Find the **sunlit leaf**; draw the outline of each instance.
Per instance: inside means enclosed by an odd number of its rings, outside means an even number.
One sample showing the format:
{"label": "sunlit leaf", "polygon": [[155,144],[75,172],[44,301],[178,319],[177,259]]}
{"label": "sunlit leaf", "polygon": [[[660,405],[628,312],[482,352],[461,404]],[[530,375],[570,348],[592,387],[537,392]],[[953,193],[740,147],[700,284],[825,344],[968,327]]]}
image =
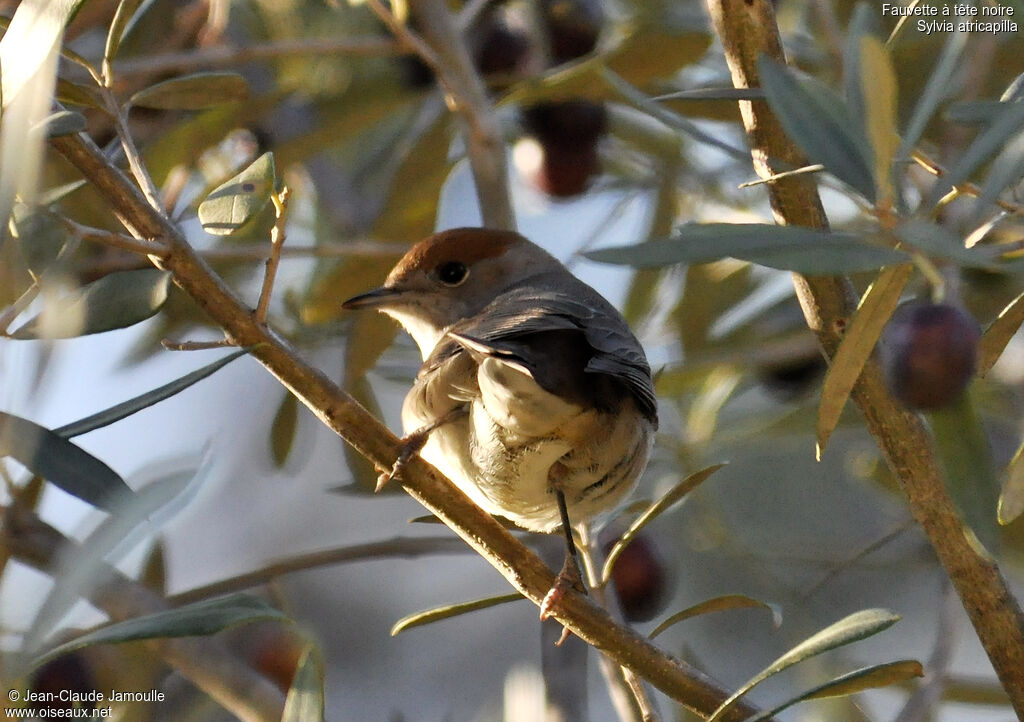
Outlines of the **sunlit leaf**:
{"label": "sunlit leaf", "polygon": [[634,520],[609,551],[602,569],[601,578],[603,583],[607,583],[610,578],[615,562],[628,545],[644,527],[686,496],[708,478],[726,464],[720,463],[708,467],[692,474],[685,478],[648,507],[638,518]]}
{"label": "sunlit leaf", "polygon": [[324,722],[324,686],[323,665],[318,652],[312,644],[305,648],[300,658],[286,699],[281,722]]}
{"label": "sunlit leaf", "polygon": [[107,426],[175,395],[214,373],[236,359],[247,354],[250,349],[240,349],[218,360],[157,388],[87,417],[58,428],[53,431],[64,438],[71,438]]}
{"label": "sunlit leaf", "polygon": [[186,110],[200,110],[231,102],[243,101],[249,97],[248,84],[242,76],[233,72],[203,72],[173,78],[156,84],[139,91],[130,98],[130,105],[157,109]]}
{"label": "sunlit leaf", "polygon": [[682,225],[672,238],[628,246],[599,249],[583,254],[591,260],[643,268],[659,267],[681,263],[702,263],[731,257],[775,268],[813,275],[831,275],[873,270],[889,265],[909,261],[908,257],[899,251],[867,243],[862,236],[850,233],[830,232],[796,226],[782,226],[767,224],[744,224],[708,223]]}
{"label": "sunlit leaf", "polygon": [[742,686],[721,705],[716,709],[707,722],[719,722],[727,711],[731,709],[737,700],[757,685],[766,679],[804,660],[836,648],[847,645],[878,633],[893,625],[900,617],[886,610],[880,609],[869,609],[854,613],[820,631],[784,654]]}
{"label": "sunlit leaf", "polygon": [[935,448],[944,472],[947,487],[966,523],[989,552],[995,555],[999,550],[998,512],[1000,489],[992,458],[988,436],[974,407],[970,394],[963,394],[950,406],[931,412],[928,417],[935,441]]}
{"label": "sunlit leaf", "polygon": [[275,169],[273,153],[267,151],[241,172],[212,191],[200,205],[198,209],[198,215],[204,230],[215,235],[229,235],[243,226],[264,209],[275,189]]}
{"label": "sunlit leaf", "polygon": [[985,330],[979,345],[978,376],[985,376],[999,358],[1009,342],[1024,322],[1024,292],[1010,302],[1000,313],[993,323]]}
{"label": "sunlit leaf", "polygon": [[808,700],[845,696],[904,682],[914,678],[925,676],[921,663],[915,660],[902,660],[867,667],[855,670],[813,688],[769,710],[750,718],[745,722],[762,722],[798,703]]}
{"label": "sunlit leaf", "polygon": [[144,0],[120,0],[116,12],[109,28],[106,40],[104,54],[104,61],[109,64],[116,56],[122,40],[131,21]]}
{"label": "sunlit leaf", "polygon": [[890,57],[882,42],[870,34],[860,37],[860,66],[864,103],[864,117],[866,132],[874,155],[873,175],[879,203],[892,197],[892,162],[900,141],[896,131],[897,91],[896,77]]}
{"label": "sunlit leaf", "polygon": [[200,602],[108,625],[84,634],[52,649],[32,661],[31,666],[36,668],[53,659],[73,651],[97,644],[110,644],[147,639],[210,635],[228,628],[261,620],[289,621],[286,615],[260,598],[247,593],[240,593]]}
{"label": "sunlit leaf", "polygon": [[761,85],[770,106],[790,138],[807,156],[810,161],[823,164],[828,171],[870,200],[874,200],[876,192],[872,171],[871,154],[866,140],[855,128],[845,102],[829,88],[813,78],[798,79],[783,65],[763,55],[759,62]]}
{"label": "sunlit leaf", "polygon": [[1022,443],[1009,463],[1005,472],[1006,478],[999,499],[997,510],[998,522],[1003,525],[1009,524],[1024,512],[1024,443]]}
{"label": "sunlit leaf", "polygon": [[777,606],[763,602],[748,596],[739,594],[729,594],[709,599],[687,608],[670,616],[661,623],[648,635],[652,640],[671,627],[678,623],[691,618],[709,613],[748,608],[762,608],[768,610],[771,614],[774,628],[780,626],[782,621],[781,612]]}
{"label": "sunlit leaf", "polygon": [[839,347],[831,363],[823,383],[822,395],[818,410],[816,455],[820,459],[852,390],[874,348],[883,329],[898,304],[902,291],[913,272],[913,266],[908,263],[884,269],[862,298],[856,313],[848,324]]}
{"label": "sunlit leaf", "polygon": [[34,473],[73,495],[92,505],[109,510],[113,508],[123,499],[132,494],[132,490],[119,475],[103,462],[79,447],[48,429],[26,419],[0,412],[0,456],[10,456]]}
{"label": "sunlit leaf", "polygon": [[425,625],[471,612],[523,599],[525,598],[519,592],[454,604],[446,605],[423,611],[404,617],[396,622],[390,631],[392,637],[408,629]]}
{"label": "sunlit leaf", "polygon": [[170,273],[156,269],[140,269],[111,273],[44,306],[43,311],[11,334],[12,338],[23,339],[52,338],[69,338],[124,328],[145,320],[156,314],[167,299],[170,281]]}

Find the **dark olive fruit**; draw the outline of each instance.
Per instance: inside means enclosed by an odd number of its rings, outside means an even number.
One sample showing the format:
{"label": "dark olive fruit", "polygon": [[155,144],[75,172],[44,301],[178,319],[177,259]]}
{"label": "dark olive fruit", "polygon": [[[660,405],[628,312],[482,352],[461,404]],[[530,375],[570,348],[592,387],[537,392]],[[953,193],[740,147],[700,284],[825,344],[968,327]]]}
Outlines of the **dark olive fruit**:
{"label": "dark olive fruit", "polygon": [[758,378],[765,391],[780,402],[789,402],[798,401],[820,381],[827,369],[826,361],[819,355],[815,355],[766,366],[758,370]]}
{"label": "dark olive fruit", "polygon": [[598,145],[600,139],[607,131],[607,112],[604,105],[583,100],[566,100],[540,103],[524,109],[521,116],[522,124],[526,134],[536,139],[541,149],[541,163],[531,179],[538,188],[549,195],[562,198],[574,196],[583,192],[600,172]]}
{"label": "dark olive fruit", "polygon": [[530,38],[522,30],[510,27],[499,22],[495,22],[486,28],[474,58],[477,69],[484,75],[512,75],[523,71],[531,46]]}
{"label": "dark olive fruit", "polygon": [[80,653],[74,652],[55,659],[45,664],[34,672],[29,685],[34,695],[28,706],[35,710],[92,709],[96,707],[96,699],[97,683],[87,662]]}
{"label": "dark olive fruit", "polygon": [[981,331],[978,322],[962,308],[947,304],[937,304],[925,301],[911,301],[898,308],[882,333],[882,357],[885,377],[891,394],[911,409],[929,411],[947,406],[959,398],[974,375]]}
{"label": "dark olive fruit", "polygon": [[593,51],[596,45],[604,19],[604,14],[599,0],[547,0],[541,4],[548,29],[552,62],[557,65],[573,60]]}
{"label": "dark olive fruit", "polygon": [[641,532],[632,542],[625,547],[616,561],[612,569],[611,579],[623,614],[626,619],[633,622],[645,622],[654,618],[663,608],[668,599],[671,589],[670,577],[664,560],[655,543],[649,536]]}

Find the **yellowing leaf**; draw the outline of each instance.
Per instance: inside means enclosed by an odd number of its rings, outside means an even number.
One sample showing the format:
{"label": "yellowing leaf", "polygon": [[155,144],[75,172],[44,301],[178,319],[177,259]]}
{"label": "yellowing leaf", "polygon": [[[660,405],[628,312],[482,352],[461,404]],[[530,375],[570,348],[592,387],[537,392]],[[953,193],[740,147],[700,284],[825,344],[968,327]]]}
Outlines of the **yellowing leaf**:
{"label": "yellowing leaf", "polygon": [[867,136],[874,154],[874,178],[877,191],[876,204],[888,203],[892,196],[891,165],[900,142],[896,129],[897,93],[896,76],[888,52],[882,42],[872,34],[865,34],[860,40],[860,67],[863,92]]}
{"label": "yellowing leaf", "polygon": [[911,263],[885,268],[864,295],[856,313],[847,328],[842,341],[824,380],[817,424],[817,443],[816,456],[820,459],[831,434],[837,424],[844,406],[866,362],[870,356],[884,327],[898,303],[903,289],[909,279],[913,269]]}
{"label": "yellowing leaf", "polygon": [[229,235],[246,224],[264,208],[274,191],[275,181],[274,153],[268,152],[258,158],[244,170],[211,192],[198,208],[198,215],[204,230],[215,235]]}

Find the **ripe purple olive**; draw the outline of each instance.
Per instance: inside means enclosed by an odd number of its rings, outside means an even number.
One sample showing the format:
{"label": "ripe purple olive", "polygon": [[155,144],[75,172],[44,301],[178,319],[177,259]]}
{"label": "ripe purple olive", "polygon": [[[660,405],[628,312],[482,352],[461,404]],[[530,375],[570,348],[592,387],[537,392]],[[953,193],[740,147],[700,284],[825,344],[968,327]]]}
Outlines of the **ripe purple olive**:
{"label": "ripe purple olive", "polygon": [[[646,622],[655,617],[663,608],[668,599],[671,588],[670,576],[663,558],[653,540],[641,532],[621,553],[612,568],[611,578],[623,615],[630,622]],[[607,544],[606,551],[610,549],[613,544]]]}
{"label": "ripe purple olive", "polygon": [[881,338],[883,368],[890,393],[910,409],[928,411],[948,406],[959,398],[974,375],[981,331],[978,322],[966,311],[956,306],[922,301],[911,301],[898,308],[884,330]]}
{"label": "ripe purple olive", "polygon": [[559,198],[571,197],[583,192],[601,169],[597,149],[599,140],[607,131],[607,111],[602,104],[575,99],[539,103],[522,110],[522,124],[526,134],[536,140],[540,148],[539,164],[528,173],[532,183],[547,194]]}

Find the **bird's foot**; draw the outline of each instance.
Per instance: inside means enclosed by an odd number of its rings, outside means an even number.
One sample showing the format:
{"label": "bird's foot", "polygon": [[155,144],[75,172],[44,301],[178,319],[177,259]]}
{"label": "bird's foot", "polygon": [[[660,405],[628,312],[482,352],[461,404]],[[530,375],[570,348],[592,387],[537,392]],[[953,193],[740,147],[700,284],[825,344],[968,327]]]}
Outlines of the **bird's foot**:
{"label": "bird's foot", "polygon": [[398,454],[392,468],[381,473],[378,477],[375,492],[379,492],[386,484],[395,479],[400,477],[403,470],[408,461],[423,448],[434,426],[429,426],[417,430],[402,438]]}
{"label": "bird's foot", "polygon": [[432,432],[439,427],[456,420],[468,414],[468,406],[464,404],[449,411],[434,421],[412,432],[401,439],[398,455],[390,470],[384,469],[378,477],[375,491],[379,492],[388,482],[400,477],[403,469],[410,459],[423,448]]}
{"label": "bird's foot", "polygon": [[[565,561],[561,570],[557,575],[551,588],[545,596],[540,606],[540,620],[546,620],[552,616],[561,604],[568,592],[573,591],[582,594],[587,594],[581,571],[576,556],[572,554],[567,554]],[[555,645],[560,646],[571,634],[568,628],[563,628],[563,633]]]}

